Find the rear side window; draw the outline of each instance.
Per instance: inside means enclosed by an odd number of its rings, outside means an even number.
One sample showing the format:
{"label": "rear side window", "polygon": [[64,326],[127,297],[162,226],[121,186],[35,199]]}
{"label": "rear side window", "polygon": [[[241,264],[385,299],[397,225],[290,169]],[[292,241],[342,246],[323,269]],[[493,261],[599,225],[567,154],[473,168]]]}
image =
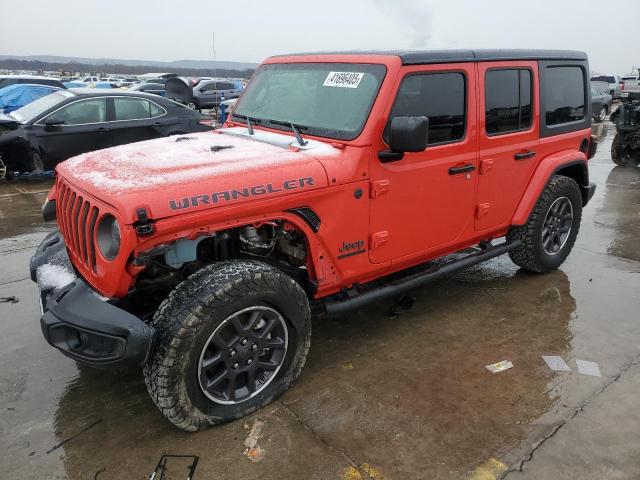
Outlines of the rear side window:
{"label": "rear side window", "polygon": [[115,120],[118,121],[142,119],[146,119],[161,115],[159,114],[158,108],[146,99],[134,98],[116,97],[114,99],[115,113]]}
{"label": "rear side window", "polygon": [[591,81],[600,81],[610,83],[616,83],[616,81],[615,77],[611,76],[593,76],[595,77],[591,77]]}
{"label": "rear side window", "polygon": [[530,129],[532,121],[532,86],[531,71],[527,69],[501,69],[487,71],[485,78],[485,112],[486,132],[490,135],[520,131]]}
{"label": "rear side window", "polygon": [[428,145],[434,145],[458,141],[464,138],[465,130],[466,87],[464,74],[457,72],[449,73],[434,73],[410,75],[404,79],[401,85],[385,129],[384,139],[388,139],[388,130],[392,119],[397,116],[427,116],[429,120]]}
{"label": "rear side window", "polygon": [[582,68],[575,66],[553,66],[547,68],[545,74],[543,87],[545,91],[544,100],[544,112],[547,126],[551,126],[579,121],[585,118],[586,109],[585,100],[584,74]]}

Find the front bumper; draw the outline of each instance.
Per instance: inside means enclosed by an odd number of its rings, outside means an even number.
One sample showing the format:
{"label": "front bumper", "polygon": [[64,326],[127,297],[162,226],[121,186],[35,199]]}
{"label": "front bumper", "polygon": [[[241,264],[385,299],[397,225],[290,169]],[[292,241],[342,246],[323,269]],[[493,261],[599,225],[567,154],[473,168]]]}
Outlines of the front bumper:
{"label": "front bumper", "polygon": [[149,355],[153,344],[154,329],[135,316],[100,296],[80,278],[76,277],[67,253],[63,237],[59,232],[54,232],[45,238],[30,261],[30,277],[39,285],[42,316],[40,321],[43,334],[48,343],[57,348],[64,354],[80,362],[100,367],[108,367],[140,364],[145,362]]}

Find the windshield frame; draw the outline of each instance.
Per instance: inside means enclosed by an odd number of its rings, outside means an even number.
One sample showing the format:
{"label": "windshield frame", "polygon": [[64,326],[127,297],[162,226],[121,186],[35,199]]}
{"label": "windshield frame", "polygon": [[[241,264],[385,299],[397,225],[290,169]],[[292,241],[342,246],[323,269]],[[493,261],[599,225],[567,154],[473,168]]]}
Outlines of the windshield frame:
{"label": "windshield frame", "polygon": [[[359,137],[369,122],[370,117],[388,73],[388,66],[384,63],[368,61],[362,61],[356,62],[335,60],[337,61],[289,62],[265,63],[256,70],[252,79],[246,87],[234,106],[229,119],[235,123],[246,125],[245,113],[236,113],[246,94],[251,91],[253,78],[262,70],[273,69],[282,69],[288,66],[296,66],[301,69],[307,66],[317,66],[326,67],[331,69],[346,65],[355,67],[359,66],[376,67],[380,69],[381,73],[378,85],[372,96],[367,109],[362,119],[362,123],[356,131],[343,131],[344,135],[335,135],[341,130],[335,130],[319,127],[299,125],[295,122],[292,122],[301,129],[300,133],[304,135],[342,141],[353,141]],[[250,116],[253,126],[263,127],[282,131],[291,132],[291,126],[285,121],[277,119],[277,123],[269,121],[274,119],[257,118]]]}

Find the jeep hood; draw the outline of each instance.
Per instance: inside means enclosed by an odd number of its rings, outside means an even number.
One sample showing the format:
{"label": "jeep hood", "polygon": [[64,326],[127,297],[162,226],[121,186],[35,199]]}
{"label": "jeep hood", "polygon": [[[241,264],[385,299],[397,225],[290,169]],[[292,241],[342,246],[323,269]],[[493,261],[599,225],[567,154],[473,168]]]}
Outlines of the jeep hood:
{"label": "jeep hood", "polygon": [[342,151],[320,141],[309,140],[306,146],[300,147],[293,136],[254,129],[254,135],[249,135],[246,128],[237,127],[217,130],[212,132],[175,136],[131,144],[83,154],[59,164],[56,172],[67,182],[113,207],[125,222],[132,223],[137,220],[136,209],[146,207],[149,217],[157,220],[177,214],[276,197],[328,186],[327,173],[318,158],[339,155]]}

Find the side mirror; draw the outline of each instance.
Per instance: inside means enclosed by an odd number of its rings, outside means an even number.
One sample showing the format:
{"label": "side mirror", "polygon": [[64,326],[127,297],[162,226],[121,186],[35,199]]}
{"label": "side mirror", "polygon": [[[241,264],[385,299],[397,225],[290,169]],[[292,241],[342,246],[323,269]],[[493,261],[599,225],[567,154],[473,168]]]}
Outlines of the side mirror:
{"label": "side mirror", "polygon": [[48,130],[52,130],[64,124],[64,121],[61,119],[57,119],[52,117],[48,117],[44,122],[45,128]]}
{"label": "side mirror", "polygon": [[425,116],[399,116],[392,118],[389,131],[389,144],[390,150],[379,152],[379,159],[384,162],[395,161],[402,159],[405,152],[420,152],[426,150],[428,143],[429,118]]}

